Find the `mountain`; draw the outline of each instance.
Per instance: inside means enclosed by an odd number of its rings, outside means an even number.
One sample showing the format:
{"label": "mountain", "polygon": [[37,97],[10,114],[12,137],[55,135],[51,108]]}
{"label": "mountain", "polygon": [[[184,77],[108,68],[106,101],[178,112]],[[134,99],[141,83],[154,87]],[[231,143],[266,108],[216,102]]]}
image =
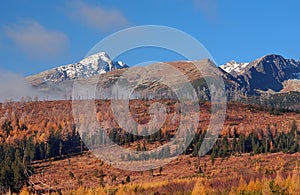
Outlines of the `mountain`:
{"label": "mountain", "polygon": [[126,64],[120,61],[116,62],[112,61],[106,52],[101,52],[96,54],[89,56],[76,63],[74,63],[57,67],[32,76],[25,78],[30,81],[33,86],[40,86],[45,84],[63,82],[63,81],[72,80],[91,77],[95,75],[106,73],[113,70],[118,69],[129,68]]}
{"label": "mountain", "polygon": [[[228,99],[232,99],[237,100],[248,95],[257,95],[259,96],[270,93],[287,93],[293,91],[300,92],[300,62],[292,59],[286,59],[279,55],[271,54],[273,55],[266,55],[250,63],[239,63],[235,61],[231,61],[219,67],[221,77],[223,78]],[[124,78],[124,68],[129,68],[125,63],[112,61],[106,53],[102,52],[88,57],[77,63],[62,66],[28,77],[27,78],[33,86],[45,95],[56,99],[67,98],[72,96],[73,82],[78,80],[83,82],[89,83],[97,81],[98,86],[101,86],[102,95],[98,96],[105,99],[110,98],[112,87],[117,81]],[[210,67],[215,67],[212,61],[203,58],[203,60],[191,62],[187,61],[167,62],[170,67],[157,71],[158,64],[154,64],[143,67],[134,67],[130,68],[133,72],[128,82],[130,86],[136,86],[135,91],[132,95],[136,98],[141,98],[137,94],[148,94],[152,97],[159,95],[159,97],[169,97],[174,95],[168,90],[166,85],[161,84],[162,78],[167,76],[173,67],[187,76],[188,80],[196,90],[199,98],[207,99],[211,96],[205,81],[204,76],[214,78],[210,71],[204,70],[199,71],[194,65],[195,63],[204,68],[204,63]],[[182,83],[181,76],[174,75],[172,79],[167,81],[175,85]],[[155,75],[152,77],[146,77],[149,75]]]}
{"label": "mountain", "polygon": [[[221,83],[215,82],[217,73],[222,78],[226,89],[235,89],[240,88],[236,78],[227,73],[215,65],[211,60],[203,59],[204,60],[192,61],[179,61],[163,63],[157,63],[146,66],[142,66],[132,67],[126,71],[123,69],[115,70],[99,76],[95,76],[88,78],[77,80],[76,85],[81,87],[83,95],[73,96],[74,99],[83,97],[86,92],[86,89],[93,84],[97,83],[97,92],[100,93],[95,95],[101,99],[110,99],[113,88],[118,81],[118,94],[125,97],[123,89],[127,86],[132,89],[131,98],[136,99],[154,98],[154,99],[158,98],[169,99],[178,98],[176,92],[183,90],[181,95],[188,98],[191,97],[190,90],[188,90],[189,84],[193,87],[199,98],[206,100],[210,98],[213,92],[209,91],[207,85],[206,80],[210,80],[214,84],[213,88],[215,89],[214,93],[220,93],[219,88]],[[215,72],[214,70],[218,69],[221,71]]]}
{"label": "mountain", "polygon": [[220,66],[220,68],[221,68],[226,72],[230,74],[235,75],[241,72],[249,63],[240,63],[233,60],[230,60],[232,61],[226,63],[226,64]]}
{"label": "mountain", "polygon": [[238,80],[240,84],[245,90],[251,94],[256,94],[259,92],[264,91],[262,92],[271,91],[275,92],[288,91],[285,89],[289,88],[288,92],[289,91],[300,91],[299,87],[300,77],[300,62],[292,59],[286,59],[279,55],[271,54],[273,55],[266,55],[252,62],[248,63],[237,63],[233,61],[220,66],[223,70],[229,73]]}

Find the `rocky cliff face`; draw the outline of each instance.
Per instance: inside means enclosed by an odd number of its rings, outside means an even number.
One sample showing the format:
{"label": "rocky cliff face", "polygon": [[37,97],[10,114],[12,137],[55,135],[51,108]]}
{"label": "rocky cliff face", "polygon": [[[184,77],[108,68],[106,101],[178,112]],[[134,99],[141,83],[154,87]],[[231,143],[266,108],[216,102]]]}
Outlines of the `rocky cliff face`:
{"label": "rocky cliff face", "polygon": [[267,55],[249,64],[249,65],[239,76],[240,79],[245,81],[247,87],[249,91],[260,90],[266,91],[271,90],[277,92],[281,91],[284,87],[283,82],[287,80],[293,79],[297,79],[296,74],[300,72],[300,65],[299,61],[292,60],[290,59],[286,59],[281,56],[277,55]]}
{"label": "rocky cliff face", "polygon": [[[270,90],[275,92],[279,92],[285,88],[285,81],[292,80],[298,80],[300,71],[300,62],[292,59],[286,59],[279,55],[271,55],[267,55],[260,58],[246,65],[242,64],[238,71],[234,71],[230,73],[238,80],[240,84],[244,89],[250,93],[254,94],[260,91],[266,91]],[[229,68],[224,66],[221,66],[224,70],[228,70]]]}

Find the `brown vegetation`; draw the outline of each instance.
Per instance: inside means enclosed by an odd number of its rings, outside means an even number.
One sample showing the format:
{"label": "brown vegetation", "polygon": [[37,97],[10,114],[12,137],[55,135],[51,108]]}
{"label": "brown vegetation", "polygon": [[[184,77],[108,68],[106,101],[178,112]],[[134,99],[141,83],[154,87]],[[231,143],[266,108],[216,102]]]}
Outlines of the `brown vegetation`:
{"label": "brown vegetation", "polygon": [[[38,186],[45,190],[60,190],[67,194],[83,192],[99,192],[95,194],[100,194],[104,192],[114,192],[117,194],[147,194],[156,192],[162,194],[171,194],[179,192],[183,194],[188,194],[192,192],[198,194],[205,192],[209,194],[229,193],[234,194],[240,194],[243,192],[254,192],[267,194],[274,190],[280,190],[295,194],[300,191],[300,185],[298,185],[300,180],[300,168],[298,164],[300,157],[299,152],[293,155],[280,153],[272,154],[264,154],[253,156],[247,154],[240,156],[232,156],[224,160],[217,158],[213,166],[208,156],[199,158],[187,156],[180,156],[163,168],[161,175],[158,169],[153,171],[153,176],[150,171],[138,172],[123,171],[106,164],[89,153],[83,155],[75,156],[71,158],[57,161],[40,162],[35,164],[36,173],[30,179],[36,186],[36,190],[40,190]],[[100,173],[102,169],[105,175],[104,180],[104,186],[100,186]],[[130,176],[131,182],[126,184],[126,176]],[[198,166],[201,166],[201,172],[199,172]],[[115,182],[111,179],[115,177]],[[74,176],[71,176],[71,171]]]}
{"label": "brown vegetation", "polygon": [[[0,131],[0,142],[13,143],[17,140],[34,135],[34,142],[37,143],[45,142],[52,130],[56,131],[60,130],[65,137],[72,132],[75,125],[72,110],[72,101],[37,101],[35,102],[24,102],[0,104],[0,126],[7,121],[11,121],[13,129],[7,136],[3,131]],[[283,112],[276,115],[257,106],[251,106],[243,104],[229,103],[227,108],[226,119],[222,130],[222,134],[232,134],[235,128],[239,132],[246,134],[259,130],[264,130],[269,126],[273,132],[288,132],[294,120],[299,127],[300,121],[300,114],[293,112]],[[132,100],[130,103],[130,111],[135,120],[141,123],[146,123],[150,120],[150,116],[148,112],[149,108],[153,101]],[[179,123],[178,115],[173,115],[178,104],[174,101],[162,101],[169,109],[169,113],[166,119],[166,122],[162,128],[163,133],[169,132],[174,133]],[[113,120],[114,116],[110,108],[110,101],[97,101],[97,117],[99,122],[106,120],[111,122],[112,126],[118,127],[117,123]],[[211,116],[210,109],[210,105],[207,103],[200,103],[200,121],[198,130],[206,130]],[[21,125],[26,125],[26,129],[20,130]]]}
{"label": "brown vegetation", "polygon": [[[67,194],[94,193],[100,194],[109,192],[119,194],[133,194],[140,193],[147,194],[151,192],[166,193],[179,192],[190,193],[194,190],[196,194],[207,193],[217,194],[222,193],[239,193],[251,191],[267,193],[271,190],[285,189],[288,193],[300,188],[296,185],[299,180],[299,172],[297,164],[300,160],[300,153],[290,154],[281,153],[269,154],[261,154],[253,156],[249,154],[235,154],[225,158],[216,158],[213,163],[208,155],[200,158],[187,155],[180,156],[162,169],[140,172],[133,172],[117,169],[94,157],[92,153],[87,152],[73,156],[62,156],[58,159],[50,159],[33,162],[34,172],[30,179],[33,189],[39,191],[62,191]],[[66,138],[76,127],[72,113],[72,101],[37,101],[33,102],[24,102],[0,104],[0,126],[10,120],[12,129],[8,133],[0,130],[0,143],[6,143],[13,144],[22,139],[32,137],[34,143],[45,143],[53,131],[58,131]],[[300,114],[293,112],[271,112],[267,109],[256,106],[234,103],[228,103],[226,118],[221,135],[232,135],[236,132],[246,135],[256,131],[265,131],[268,127],[272,133],[289,131],[294,121],[299,128],[300,124]],[[146,123],[150,120],[149,107],[154,101],[131,100],[130,105],[130,111],[134,119],[140,123]],[[161,129],[163,134],[175,134],[179,121],[178,116],[174,115],[178,101],[161,101],[169,110],[165,125]],[[97,118],[99,122],[106,120],[110,121],[113,126],[118,129],[118,125],[113,119],[113,115],[110,109],[110,101],[96,101],[97,113]],[[211,116],[210,103],[200,103],[200,123],[196,130],[206,130]],[[161,143],[147,143],[147,149],[156,148]],[[138,142],[124,146],[136,149]],[[27,193],[25,188],[22,193]]]}

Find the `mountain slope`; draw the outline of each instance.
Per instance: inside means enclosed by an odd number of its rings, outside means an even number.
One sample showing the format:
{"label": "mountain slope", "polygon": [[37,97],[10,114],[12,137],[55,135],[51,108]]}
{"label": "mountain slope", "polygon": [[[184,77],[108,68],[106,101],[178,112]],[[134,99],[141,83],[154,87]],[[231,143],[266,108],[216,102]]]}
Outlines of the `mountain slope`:
{"label": "mountain slope", "polygon": [[46,83],[51,82],[55,83],[64,81],[68,80],[72,80],[82,78],[87,78],[92,76],[102,74],[116,69],[129,68],[126,64],[120,61],[116,62],[112,61],[106,53],[102,52],[89,56],[78,62],[62,66],[45,71],[36,75],[30,76],[26,78],[28,79],[33,86],[39,86]]}
{"label": "mountain slope", "polygon": [[[231,61],[219,67],[220,73],[224,80],[228,99],[238,99],[243,96],[250,95],[260,95],[271,92],[274,93],[286,93],[292,91],[300,91],[300,62],[292,59],[286,59],[279,55],[273,55],[264,56],[250,63],[239,63]],[[47,95],[56,99],[66,98],[72,96],[73,81],[78,79],[88,83],[95,78],[98,82],[99,86],[102,86],[103,98],[110,98],[111,88],[118,79],[122,77],[124,70],[120,70],[129,67],[121,62],[113,62],[106,53],[102,52],[86,58],[77,63],[67,65],[58,67],[27,78],[33,86]],[[210,60],[204,59],[204,60],[191,62],[183,61],[171,62],[167,63],[180,71],[188,77],[189,81],[196,90],[199,97],[209,98],[210,94],[208,90],[203,76],[210,75],[210,71],[206,71],[205,75],[197,70],[193,63],[197,63],[201,67],[205,67],[203,63],[208,64],[213,64]],[[153,64],[146,67],[140,68],[139,72],[131,73],[139,75],[155,75],[151,81],[146,79],[144,84],[140,77],[135,77],[131,82],[132,85],[139,83],[135,91],[145,93],[149,92],[154,96],[153,92],[158,91],[164,96],[162,92],[167,88],[159,82],[162,77],[169,74],[171,67],[165,69],[157,72],[156,68],[157,64]],[[168,82],[180,83],[180,77],[173,77],[177,79]],[[168,91],[165,93],[171,95]]]}
{"label": "mountain slope", "polygon": [[[232,76],[236,77],[239,82],[249,93],[254,94],[260,91],[266,91],[270,90],[276,92],[284,91],[285,86],[292,82],[286,82],[289,80],[296,80],[292,84],[299,82],[300,62],[292,59],[286,59],[279,55],[271,54],[273,55],[267,55],[260,58],[246,65],[243,63],[238,64],[234,63],[228,63],[221,66],[225,71],[229,72]],[[300,89],[294,88],[291,89],[294,90],[299,91]]]}

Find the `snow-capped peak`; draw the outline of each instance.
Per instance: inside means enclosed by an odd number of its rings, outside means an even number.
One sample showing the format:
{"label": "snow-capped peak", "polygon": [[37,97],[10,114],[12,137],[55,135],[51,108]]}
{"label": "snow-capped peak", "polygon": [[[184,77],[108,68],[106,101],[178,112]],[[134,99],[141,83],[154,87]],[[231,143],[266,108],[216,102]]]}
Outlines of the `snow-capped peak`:
{"label": "snow-capped peak", "polygon": [[67,79],[85,78],[91,76],[105,73],[115,69],[119,69],[128,67],[126,64],[120,61],[116,62],[112,61],[108,55],[104,52],[100,52],[89,56],[83,59],[77,63],[70,64],[58,67],[57,70],[60,73]]}
{"label": "snow-capped peak", "polygon": [[226,63],[226,64],[220,66],[225,72],[230,73],[234,72],[237,73],[241,72],[249,63],[240,63],[233,60],[230,60],[232,61]]}
{"label": "snow-capped peak", "polygon": [[116,62],[111,60],[109,56],[104,52],[101,52],[88,56],[76,63],[74,63],[57,67],[32,76],[26,78],[36,83],[55,82],[59,82],[67,80],[71,80],[81,78],[85,78],[101,74],[117,69],[128,68],[126,64],[120,61]]}

